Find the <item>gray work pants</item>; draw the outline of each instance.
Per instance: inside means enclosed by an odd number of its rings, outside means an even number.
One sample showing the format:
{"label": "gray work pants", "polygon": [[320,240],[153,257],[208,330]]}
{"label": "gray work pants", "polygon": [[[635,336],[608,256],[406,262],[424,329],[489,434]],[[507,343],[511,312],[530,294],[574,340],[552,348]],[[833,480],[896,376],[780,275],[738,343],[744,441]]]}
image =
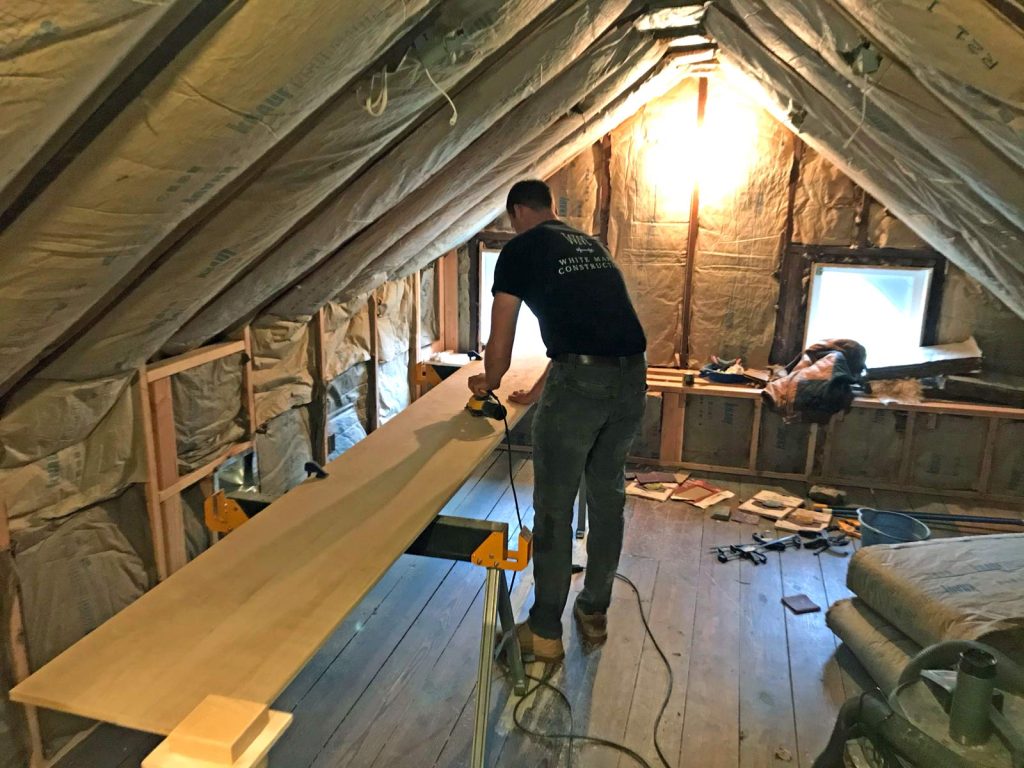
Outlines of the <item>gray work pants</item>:
{"label": "gray work pants", "polygon": [[570,589],[574,502],[585,471],[589,524],[587,569],[579,606],[586,612],[605,612],[608,607],[623,540],[624,469],[627,453],[643,417],[646,386],[646,365],[642,356],[611,366],[582,365],[574,362],[553,362],[533,422],[533,457],[535,473],[534,510],[534,557],[535,601],[528,620],[533,633],[545,638],[562,638],[561,618]]}

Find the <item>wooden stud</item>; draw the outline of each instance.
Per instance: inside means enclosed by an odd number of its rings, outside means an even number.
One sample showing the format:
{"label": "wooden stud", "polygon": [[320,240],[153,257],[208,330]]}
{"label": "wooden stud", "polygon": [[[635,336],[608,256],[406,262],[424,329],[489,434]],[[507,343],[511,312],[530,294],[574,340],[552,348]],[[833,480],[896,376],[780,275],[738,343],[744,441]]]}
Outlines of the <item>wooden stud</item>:
{"label": "wooden stud", "polygon": [[799,353],[803,338],[803,326],[807,296],[803,281],[810,263],[791,248],[794,227],[795,197],[799,185],[800,169],[805,145],[798,137],[794,137],[794,150],[789,180],[787,210],[787,216],[779,269],[779,294],[773,343],[769,358],[775,364],[788,365]]}
{"label": "wooden stud", "polygon": [[435,279],[435,286],[437,313],[438,331],[438,339],[432,343],[431,348],[433,352],[441,352],[445,351],[445,332],[444,328],[446,313],[446,292],[444,288],[444,257],[440,257],[436,262]]}
{"label": "wooden stud", "polygon": [[244,357],[243,370],[243,391],[244,405],[247,416],[247,434],[250,439],[254,438],[258,425],[256,421],[256,410],[254,384],[254,363],[251,328],[247,324],[243,330]]}
{"label": "wooden stud", "polygon": [[805,459],[804,479],[810,479],[813,474],[815,464],[819,432],[819,424],[812,424],[809,431],[806,461]]}
{"label": "wooden stud", "polygon": [[164,489],[174,486],[179,481],[176,439],[171,382],[170,377],[160,377],[149,383],[150,405],[154,438],[156,475],[161,508],[160,518],[166,565],[168,576],[187,564],[186,540],[180,498],[177,492],[165,498]]}
{"label": "wooden stud", "polygon": [[419,396],[417,369],[419,363],[420,353],[421,318],[421,273],[417,270],[413,275],[413,289],[412,315],[410,325],[409,354],[408,375],[411,401],[414,402]]}
{"label": "wooden stud", "polygon": [[[683,288],[680,344],[677,348],[680,368],[689,365],[689,337],[696,252],[699,228],[699,181],[695,175],[692,191],[688,225],[688,233],[683,280]],[[699,78],[696,122],[698,135],[703,128],[708,90],[708,78]]]}
{"label": "wooden stud", "polygon": [[378,361],[379,353],[378,320],[378,302],[376,291],[372,291],[368,299],[369,324],[370,336],[370,358],[368,404],[368,432],[373,432],[379,425],[379,382]]}
{"label": "wooden stud", "polygon": [[660,459],[665,462],[680,462],[682,458],[684,421],[685,417],[685,394],[678,394],[666,393],[662,395],[663,403],[661,430]]}
{"label": "wooden stud", "polygon": [[608,244],[610,221],[611,195],[612,191],[610,167],[612,148],[612,139],[610,133],[605,135],[602,139],[594,144],[596,173],[597,195],[597,205],[595,211],[594,231],[602,243]]}
{"label": "wooden stud", "polygon": [[857,226],[857,248],[864,249],[871,247],[869,229],[871,209],[873,202],[870,196],[862,189],[860,189],[860,204],[856,220]]}
{"label": "wooden stud", "polygon": [[913,459],[914,436],[916,417],[916,412],[911,411],[906,414],[906,424],[903,437],[904,442],[902,448],[898,477],[900,483],[904,484],[908,483]]}
{"label": "wooden stud", "polygon": [[440,280],[444,297],[444,305],[442,325],[442,335],[444,349],[458,351],[460,346],[459,342],[458,291],[458,258],[457,251],[452,250],[440,259]]}
{"label": "wooden stud", "polygon": [[217,468],[230,458],[252,450],[254,444],[251,440],[233,444],[216,457],[202,466],[186,474],[179,477],[172,483],[159,491],[159,501],[164,502],[169,500],[189,487],[214,474]]}
{"label": "wooden stud", "polygon": [[137,381],[140,413],[143,432],[143,438],[147,470],[147,479],[145,485],[145,494],[154,552],[154,558],[158,580],[162,581],[169,575],[164,537],[164,526],[160,501],[160,491],[157,467],[155,435],[154,433],[150,400],[150,388],[147,382],[145,367],[139,369]]}
{"label": "wooden stud", "polygon": [[[10,667],[15,685],[26,679],[31,671],[28,652],[20,586],[13,566],[14,554],[10,534],[9,522],[6,505],[0,500],[0,557],[7,557],[10,561],[12,576],[15,580],[9,624],[4,635],[4,644],[8,649]],[[29,768],[43,768],[45,761],[37,708],[30,705],[20,705],[24,721],[25,735],[25,748],[29,757]]]}
{"label": "wooden stud", "polygon": [[325,309],[321,306],[312,318],[310,327],[312,339],[314,364],[311,412],[311,424],[314,459],[322,466],[327,462],[329,453],[329,433],[327,393],[328,384],[326,350],[326,324]]}
{"label": "wooden stud", "polygon": [[995,443],[999,432],[1000,418],[993,417],[988,420],[988,425],[979,476],[977,490],[982,493],[987,493],[989,490],[994,457]]}
{"label": "wooden stud", "polygon": [[184,354],[151,364],[147,369],[147,376],[150,383],[228,356],[246,351],[246,344],[245,339],[205,346]]}
{"label": "wooden stud", "polygon": [[754,409],[751,440],[748,463],[748,467],[752,472],[756,472],[760,439],[763,405],[763,400],[760,399],[754,402]]}

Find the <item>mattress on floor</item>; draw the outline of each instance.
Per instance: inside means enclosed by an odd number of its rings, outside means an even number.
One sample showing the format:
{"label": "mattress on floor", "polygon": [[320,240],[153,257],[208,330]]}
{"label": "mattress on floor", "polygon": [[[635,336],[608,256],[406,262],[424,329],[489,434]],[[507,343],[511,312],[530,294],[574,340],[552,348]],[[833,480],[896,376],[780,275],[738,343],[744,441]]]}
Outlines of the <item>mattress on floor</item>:
{"label": "mattress on floor", "polygon": [[851,560],[847,578],[848,587],[873,611],[922,647],[945,640],[966,639],[986,642],[1014,658],[1024,660],[1024,534],[1000,534],[933,540],[924,542],[866,547],[859,550]]}
{"label": "mattress on floor", "polygon": [[887,694],[894,688],[906,664],[921,650],[920,646],[872,610],[859,598],[839,600],[827,611],[826,624],[838,636],[861,663],[880,689]]}

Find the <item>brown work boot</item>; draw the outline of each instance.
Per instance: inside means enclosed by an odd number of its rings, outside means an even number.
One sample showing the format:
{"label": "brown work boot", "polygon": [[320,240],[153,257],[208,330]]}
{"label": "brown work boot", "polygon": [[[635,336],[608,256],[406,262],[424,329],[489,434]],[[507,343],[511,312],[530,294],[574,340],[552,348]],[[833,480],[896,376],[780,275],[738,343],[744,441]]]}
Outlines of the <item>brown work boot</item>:
{"label": "brown work boot", "polygon": [[588,645],[595,646],[603,644],[607,639],[607,614],[602,612],[586,613],[581,609],[578,597],[574,604],[573,613],[584,642]]}
{"label": "brown work boot", "polygon": [[563,643],[561,639],[548,639],[535,634],[530,628],[527,621],[516,625],[516,632],[524,662],[536,661],[548,664],[553,664],[561,662],[565,656]]}

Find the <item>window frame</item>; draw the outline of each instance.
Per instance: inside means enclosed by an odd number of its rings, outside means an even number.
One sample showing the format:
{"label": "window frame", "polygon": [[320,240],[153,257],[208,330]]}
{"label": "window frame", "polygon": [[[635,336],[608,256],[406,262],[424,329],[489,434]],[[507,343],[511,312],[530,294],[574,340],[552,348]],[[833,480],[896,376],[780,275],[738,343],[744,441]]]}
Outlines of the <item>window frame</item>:
{"label": "window frame", "polygon": [[485,230],[472,237],[468,244],[468,252],[470,263],[469,278],[470,342],[472,348],[477,351],[481,351],[482,341],[480,337],[481,284],[483,249],[499,250],[515,236],[515,232],[505,232],[490,230]]}
{"label": "window frame", "polygon": [[801,354],[806,332],[813,278],[814,266],[849,266],[931,268],[932,272],[927,298],[922,336],[922,346],[936,345],[947,263],[947,259],[935,250],[925,249],[872,248],[792,244],[785,251],[780,269],[780,291],[771,363],[783,365],[789,364]]}

